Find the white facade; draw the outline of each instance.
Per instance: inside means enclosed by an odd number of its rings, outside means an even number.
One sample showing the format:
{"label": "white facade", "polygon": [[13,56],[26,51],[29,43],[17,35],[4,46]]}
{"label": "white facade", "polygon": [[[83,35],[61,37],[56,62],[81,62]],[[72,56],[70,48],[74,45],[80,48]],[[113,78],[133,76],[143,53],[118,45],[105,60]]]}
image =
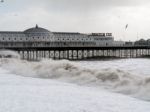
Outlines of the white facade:
{"label": "white facade", "polygon": [[0,32],[0,46],[4,45],[4,46],[8,45],[9,47],[12,46],[34,46],[32,47],[52,46],[59,47],[63,46],[68,47],[70,46],[75,47],[87,47],[104,46],[112,46],[113,44],[114,38],[113,38],[111,33],[98,33],[86,34],[66,32],[51,32],[43,28],[36,26],[36,27],[28,29],[23,32]]}
{"label": "white facade", "polygon": [[[103,33],[91,33],[93,34],[89,35],[89,38],[93,39],[91,40],[95,42],[96,46],[112,46],[114,41],[114,38],[113,38],[111,33],[105,33],[107,34]],[[108,36],[108,34],[109,34],[109,35]]]}

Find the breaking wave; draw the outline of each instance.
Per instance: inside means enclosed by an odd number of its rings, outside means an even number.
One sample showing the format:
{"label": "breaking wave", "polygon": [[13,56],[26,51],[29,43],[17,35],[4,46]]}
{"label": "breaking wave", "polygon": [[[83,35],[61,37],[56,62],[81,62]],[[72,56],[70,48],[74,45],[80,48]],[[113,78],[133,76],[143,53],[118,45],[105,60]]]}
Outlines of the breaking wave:
{"label": "breaking wave", "polygon": [[17,75],[21,75],[26,77],[43,78],[56,80],[63,81],[71,83],[73,83],[84,86],[92,86],[94,87],[107,89],[111,91],[122,93],[128,95],[145,100],[150,100],[150,77],[142,76],[135,75],[125,71],[118,69],[114,69],[110,68],[102,69],[100,67],[96,69],[89,68],[83,67],[80,63],[63,60],[57,61],[45,59],[38,62],[29,62],[27,61],[14,58],[1,58],[0,61],[0,66],[5,69],[9,70],[12,73]]}
{"label": "breaking wave", "polygon": [[9,50],[0,50],[0,57],[3,58],[20,58],[20,56],[17,52]]}

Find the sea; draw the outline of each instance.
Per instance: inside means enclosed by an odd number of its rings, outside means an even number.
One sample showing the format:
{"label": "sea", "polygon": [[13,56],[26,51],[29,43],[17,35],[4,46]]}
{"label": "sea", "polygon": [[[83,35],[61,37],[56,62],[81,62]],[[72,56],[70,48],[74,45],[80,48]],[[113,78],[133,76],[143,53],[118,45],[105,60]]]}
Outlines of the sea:
{"label": "sea", "polygon": [[[31,112],[33,111],[38,112],[42,112],[43,110],[47,112],[55,112],[59,111],[66,112],[130,112],[149,112],[150,108],[150,58],[133,58],[123,59],[107,59],[84,61],[55,60],[51,59],[42,59],[36,62],[23,60],[16,58],[1,58],[0,61],[0,111],[3,112],[13,112],[26,111]],[[11,100],[14,99],[14,102]],[[7,93],[7,97],[5,96]]]}

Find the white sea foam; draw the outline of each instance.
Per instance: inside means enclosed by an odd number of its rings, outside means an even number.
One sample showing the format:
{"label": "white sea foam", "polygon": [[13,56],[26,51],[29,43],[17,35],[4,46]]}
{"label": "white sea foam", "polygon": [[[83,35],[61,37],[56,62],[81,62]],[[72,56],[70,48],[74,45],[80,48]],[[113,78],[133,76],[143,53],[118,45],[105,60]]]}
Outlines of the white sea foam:
{"label": "white sea foam", "polygon": [[109,68],[103,68],[99,67],[97,68],[93,68],[83,67],[81,63],[77,62],[73,62],[65,60],[56,61],[52,60],[47,60],[49,59],[38,61],[40,62],[30,62],[23,60],[11,58],[12,59],[1,59],[0,62],[0,66],[14,74],[21,75],[27,77],[42,78],[58,80],[76,84],[84,86],[90,86],[99,88],[103,88],[107,89],[111,91],[118,92],[132,96],[138,98],[146,100],[150,100],[150,77],[148,76],[140,76],[118,68],[113,68],[107,67]]}
{"label": "white sea foam", "polygon": [[0,56],[3,58],[20,58],[20,56],[17,52],[9,50],[0,50]]}

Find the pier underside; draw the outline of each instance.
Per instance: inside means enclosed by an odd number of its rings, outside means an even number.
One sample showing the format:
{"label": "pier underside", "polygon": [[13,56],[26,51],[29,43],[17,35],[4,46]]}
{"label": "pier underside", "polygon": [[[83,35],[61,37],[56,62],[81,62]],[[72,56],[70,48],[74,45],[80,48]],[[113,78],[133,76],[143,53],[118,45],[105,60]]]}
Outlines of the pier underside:
{"label": "pier underside", "polygon": [[17,51],[20,55],[22,59],[29,60],[39,60],[43,58],[61,59],[75,60],[96,59],[113,58],[132,58],[149,57],[150,55],[150,47],[148,46],[134,46],[130,47],[14,47],[0,48],[4,50],[6,49],[9,50]]}

